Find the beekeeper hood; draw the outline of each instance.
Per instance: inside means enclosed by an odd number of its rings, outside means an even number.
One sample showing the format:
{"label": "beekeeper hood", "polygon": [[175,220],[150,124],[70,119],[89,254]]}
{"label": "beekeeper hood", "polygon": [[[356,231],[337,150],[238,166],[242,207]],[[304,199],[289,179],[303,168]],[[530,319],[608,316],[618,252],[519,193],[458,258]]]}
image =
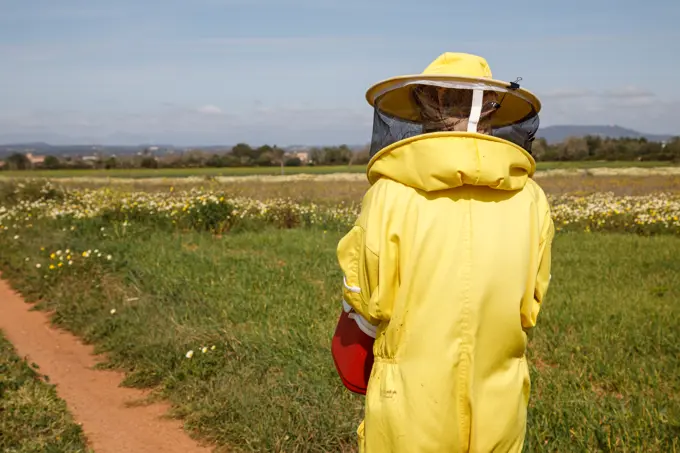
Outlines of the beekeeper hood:
{"label": "beekeeper hood", "polygon": [[384,176],[428,192],[456,187],[465,184],[482,185],[498,189],[515,190],[522,188],[535,171],[535,162],[531,154],[531,146],[539,126],[540,101],[531,93],[519,86],[519,81],[507,82],[495,80],[485,59],[478,56],[462,53],[443,53],[419,75],[395,77],[376,84],[368,90],[366,97],[370,105],[374,107],[374,119],[368,170],[368,178],[371,183]]}

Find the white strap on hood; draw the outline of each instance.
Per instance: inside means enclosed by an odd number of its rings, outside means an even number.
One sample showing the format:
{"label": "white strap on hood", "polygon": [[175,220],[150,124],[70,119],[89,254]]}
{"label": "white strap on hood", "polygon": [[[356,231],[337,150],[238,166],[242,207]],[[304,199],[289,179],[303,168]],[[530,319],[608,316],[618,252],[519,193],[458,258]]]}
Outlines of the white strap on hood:
{"label": "white strap on hood", "polygon": [[478,125],[481,115],[484,90],[475,89],[473,92],[472,105],[467,128],[467,132],[478,132]]}

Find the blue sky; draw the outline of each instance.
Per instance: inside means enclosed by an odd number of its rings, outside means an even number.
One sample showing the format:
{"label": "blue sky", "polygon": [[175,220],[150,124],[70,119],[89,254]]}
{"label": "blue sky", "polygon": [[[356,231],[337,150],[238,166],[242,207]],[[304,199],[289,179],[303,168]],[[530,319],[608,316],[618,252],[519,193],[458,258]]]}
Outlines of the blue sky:
{"label": "blue sky", "polygon": [[372,113],[363,96],[370,84],[395,75],[418,73],[443,51],[470,52],[486,57],[496,78],[511,80],[522,77],[524,86],[538,95],[543,103],[542,124],[615,124],[650,133],[680,133],[680,116],[675,109],[680,97],[680,2],[673,0],[572,0],[568,2],[511,1],[461,2],[431,0],[205,0],[0,0],[0,142],[12,140],[127,142],[147,141],[182,144],[200,144],[245,142],[278,144],[363,143],[370,140]]}

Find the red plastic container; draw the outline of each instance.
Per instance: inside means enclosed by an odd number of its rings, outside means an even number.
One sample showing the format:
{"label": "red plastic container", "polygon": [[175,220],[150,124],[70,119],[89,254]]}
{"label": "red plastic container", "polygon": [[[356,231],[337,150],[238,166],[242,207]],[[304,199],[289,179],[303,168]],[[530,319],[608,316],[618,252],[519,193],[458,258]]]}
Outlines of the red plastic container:
{"label": "red plastic container", "polygon": [[374,338],[362,331],[353,317],[353,311],[342,311],[332,341],[332,353],[336,369],[345,387],[355,393],[365,395],[374,360],[373,350]]}

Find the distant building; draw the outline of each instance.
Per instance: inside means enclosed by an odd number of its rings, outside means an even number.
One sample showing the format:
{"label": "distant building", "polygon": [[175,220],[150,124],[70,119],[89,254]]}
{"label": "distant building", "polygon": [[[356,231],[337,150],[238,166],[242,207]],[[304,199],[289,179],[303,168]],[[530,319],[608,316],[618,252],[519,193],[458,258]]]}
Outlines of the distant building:
{"label": "distant building", "polygon": [[31,153],[27,153],[26,156],[33,166],[34,165],[40,165],[44,164],[45,156],[36,156]]}
{"label": "distant building", "polygon": [[309,153],[307,152],[296,152],[298,153],[293,153],[293,156],[298,158],[303,164],[307,164],[309,161]]}
{"label": "distant building", "polygon": [[146,156],[150,156],[160,151],[160,148],[157,146],[151,146],[144,148],[142,151],[138,152],[138,155]]}

